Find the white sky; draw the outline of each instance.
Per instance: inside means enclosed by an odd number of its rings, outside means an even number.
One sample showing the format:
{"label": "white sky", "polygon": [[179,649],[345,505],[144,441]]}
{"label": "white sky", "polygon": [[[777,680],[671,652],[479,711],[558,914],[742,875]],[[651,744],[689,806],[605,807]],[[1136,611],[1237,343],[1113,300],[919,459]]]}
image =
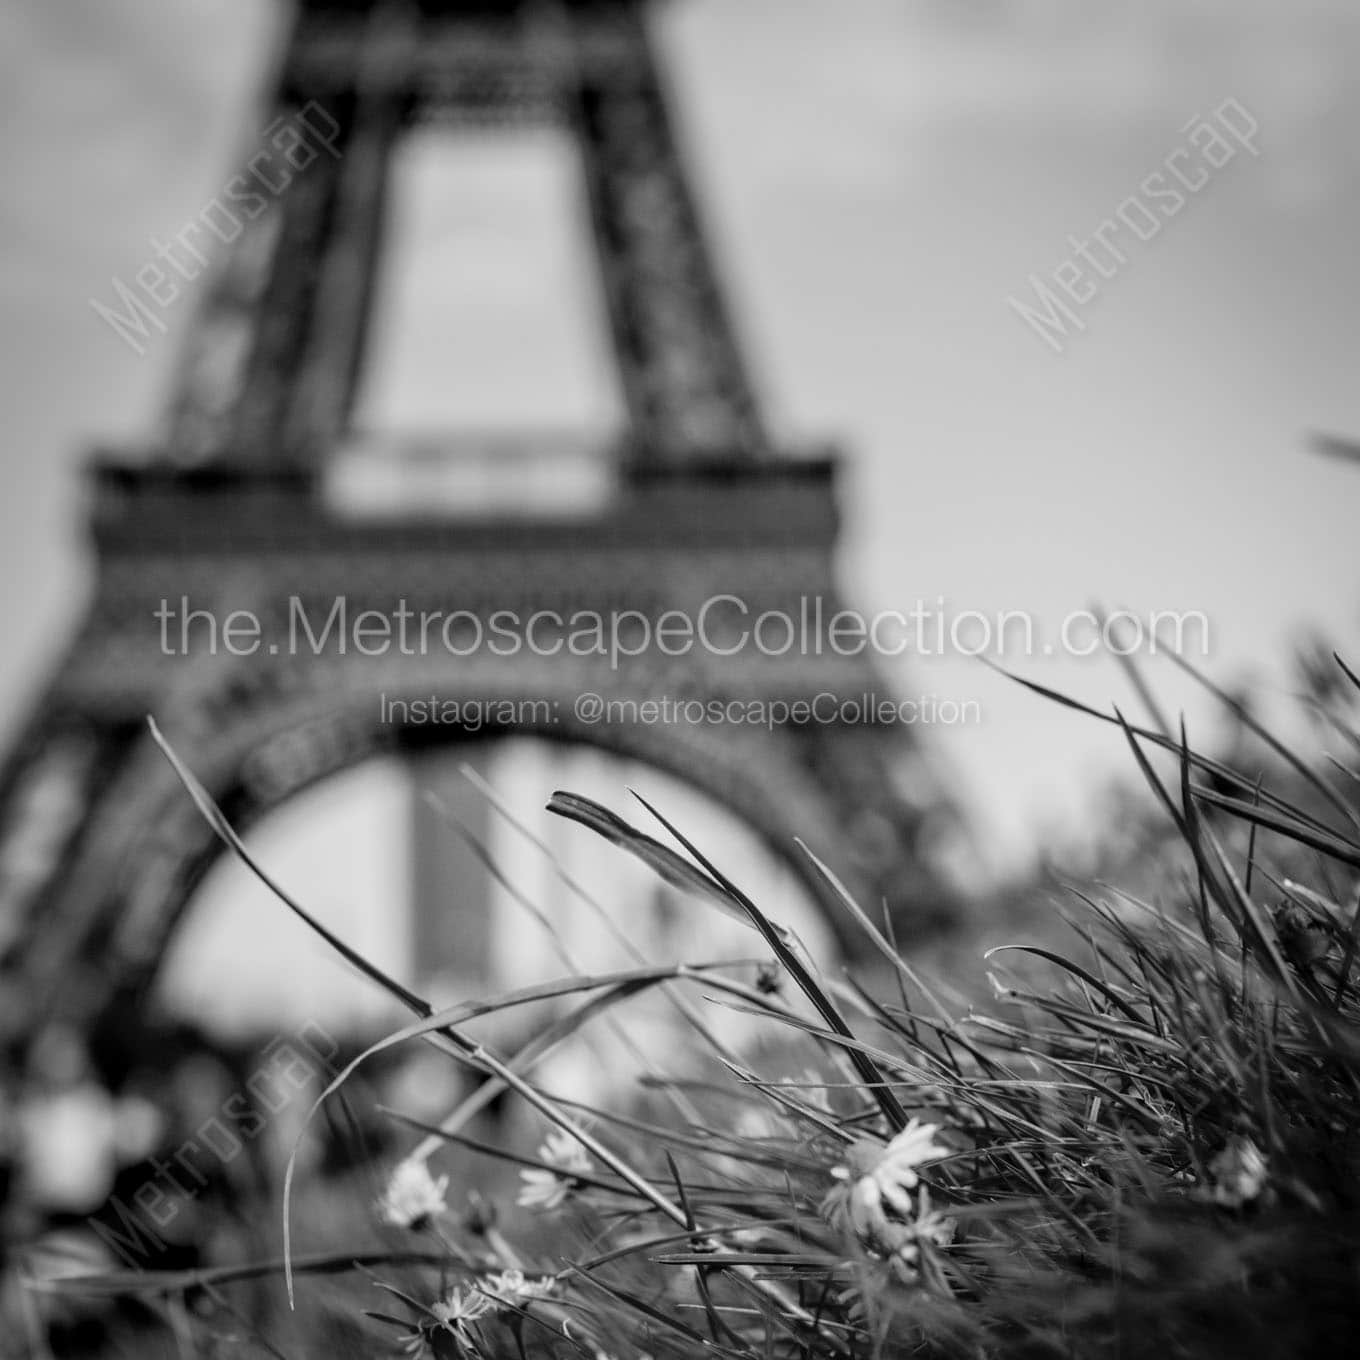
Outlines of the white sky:
{"label": "white sky", "polygon": [[[843,569],[852,597],[866,608],[903,608],[944,595],[955,609],[1031,610],[1050,634],[1064,614],[1096,600],[1142,609],[1202,610],[1212,621],[1211,671],[1224,679],[1251,673],[1278,696],[1283,644],[1313,623],[1353,646],[1358,615],[1354,539],[1360,472],[1307,453],[1305,430],[1360,432],[1360,272],[1354,238],[1360,203],[1359,11],[1340,0],[909,2],[902,0],[675,0],[662,30],[702,189],[753,363],[780,431],[842,438],[851,456]],[[173,333],[139,360],[89,309],[150,258],[149,237],[181,226],[223,185],[245,136],[268,31],[265,0],[16,0],[0,14],[3,182],[0,335],[8,432],[0,530],[5,589],[0,711],[12,723],[75,620],[85,583],[77,468],[91,437],[135,437],[150,426],[168,379]],[[430,293],[464,300],[448,343],[473,413],[488,418],[496,394],[544,420],[601,410],[600,363],[576,351],[543,279],[572,291],[558,235],[453,202],[428,253]],[[989,866],[1015,865],[1045,836],[1068,836],[1085,823],[1095,785],[1128,762],[1117,737],[1025,694],[961,658],[893,667],[901,691],[980,700],[983,724],[929,734],[968,800]],[[1068,233],[1087,234],[1184,140],[1183,124],[1231,96],[1258,118],[1262,156],[1240,156],[1105,287],[1065,355],[1053,355],[1005,303],[1066,256]],[[1129,696],[1112,665],[1035,657],[1028,673],[1096,701]],[[544,351],[537,375],[493,369],[520,343]],[[496,170],[501,209],[540,190]],[[1156,670],[1174,709],[1186,691]]]}

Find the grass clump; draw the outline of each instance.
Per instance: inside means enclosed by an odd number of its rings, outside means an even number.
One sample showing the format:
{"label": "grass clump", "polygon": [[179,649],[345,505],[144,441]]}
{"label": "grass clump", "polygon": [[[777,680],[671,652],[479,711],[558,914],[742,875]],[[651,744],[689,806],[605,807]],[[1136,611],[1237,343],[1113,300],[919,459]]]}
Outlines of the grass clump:
{"label": "grass clump", "polygon": [[[1158,848],[1173,886],[1155,903],[1115,891],[1075,895],[1070,952],[1021,945],[991,954],[995,1003],[959,1009],[930,988],[862,904],[844,901],[891,976],[887,988],[831,976],[674,827],[676,851],[585,798],[555,794],[552,806],[750,925],[761,957],[749,965],[667,965],[563,981],[441,1013],[360,959],[356,964],[412,1010],[414,1023],[381,1045],[423,1039],[478,1075],[481,1091],[437,1126],[413,1126],[413,1142],[373,1209],[393,1245],[289,1257],[289,1282],[305,1302],[317,1275],[344,1275],[356,1353],[449,1357],[870,1357],[1224,1357],[1345,1356],[1360,1328],[1360,1004],[1355,977],[1360,856],[1355,676],[1342,669],[1324,715],[1345,756],[1322,773],[1252,723],[1271,768],[1242,772],[1193,751],[1181,733],[1118,722],[1176,837]],[[590,1023],[619,1021],[629,1000],[653,989],[672,993],[709,1065],[702,1080],[649,1079],[643,1100],[626,1110],[584,1109],[535,1081],[537,1061]],[[469,1019],[547,1000],[566,1007],[516,1054],[498,1054],[466,1034]],[[532,1152],[478,1141],[469,1131],[472,1112],[506,1093],[532,1106],[542,1130]],[[514,1169],[514,1190],[454,1206],[440,1160],[449,1148]],[[730,1052],[704,1018],[713,1003],[757,1013],[782,1040],[768,1064]],[[183,1297],[205,1286],[200,1273],[61,1285]],[[280,1265],[216,1271],[213,1292]],[[187,771],[180,772],[224,837],[241,847]]]}

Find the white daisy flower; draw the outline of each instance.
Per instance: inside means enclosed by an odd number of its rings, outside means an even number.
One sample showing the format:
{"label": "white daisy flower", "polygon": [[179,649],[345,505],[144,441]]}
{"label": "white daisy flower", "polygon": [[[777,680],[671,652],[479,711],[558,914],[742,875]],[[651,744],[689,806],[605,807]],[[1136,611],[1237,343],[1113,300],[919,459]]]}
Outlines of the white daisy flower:
{"label": "white daisy flower", "polygon": [[522,1307],[533,1301],[551,1296],[556,1286],[556,1281],[550,1276],[529,1279],[521,1269],[512,1268],[504,1271],[487,1275],[480,1283],[480,1288],[499,1305],[509,1304]]}
{"label": "white daisy flower", "polygon": [[553,1172],[538,1168],[525,1168],[520,1172],[522,1183],[516,1202],[519,1206],[550,1211],[557,1209],[566,1200],[572,1189],[572,1183]]}
{"label": "white daisy flower", "polygon": [[1260,1195],[1267,1181],[1268,1165],[1267,1158],[1250,1138],[1238,1135],[1230,1137],[1225,1147],[1210,1161],[1208,1169],[1213,1182],[1212,1195],[1215,1202],[1223,1207],[1238,1208]]}
{"label": "white daisy flower", "polygon": [[539,1149],[539,1158],[567,1172],[588,1173],[591,1168],[591,1162],[583,1146],[573,1135],[562,1129],[552,1129]]}
{"label": "white daisy flower", "polygon": [[950,1148],[937,1142],[938,1125],[921,1123],[914,1118],[886,1147],[864,1138],[849,1147],[845,1164],[832,1168],[832,1175],[849,1186],[830,1194],[824,1210],[833,1218],[847,1218],[850,1226],[861,1236],[887,1243],[893,1235],[893,1227],[886,1216],[885,1205],[906,1221],[914,1218],[915,1210],[910,1193],[919,1183],[917,1167],[950,1154]]}
{"label": "white daisy flower", "polygon": [[539,1158],[553,1168],[523,1168],[520,1173],[522,1183],[517,1202],[522,1207],[533,1207],[548,1211],[558,1208],[576,1187],[576,1176],[589,1173],[591,1162],[585,1150],[575,1138],[563,1129],[551,1130],[538,1151]]}
{"label": "white daisy flower", "polygon": [[432,1177],[424,1160],[407,1158],[397,1165],[377,1206],[384,1222],[404,1228],[421,1228],[445,1209],[445,1196],[449,1181],[448,1176]]}
{"label": "white daisy flower", "polygon": [[494,1312],[497,1306],[494,1300],[475,1288],[463,1289],[456,1286],[445,1300],[434,1304],[430,1310],[438,1325],[465,1342],[470,1340],[469,1325],[490,1313]]}

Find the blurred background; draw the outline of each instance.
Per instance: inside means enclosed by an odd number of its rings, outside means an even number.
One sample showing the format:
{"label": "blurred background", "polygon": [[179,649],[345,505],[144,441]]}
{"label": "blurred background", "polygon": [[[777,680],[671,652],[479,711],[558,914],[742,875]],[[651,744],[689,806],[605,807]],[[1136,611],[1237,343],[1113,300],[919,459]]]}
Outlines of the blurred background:
{"label": "blurred background", "polygon": [[[661,7],[657,25],[716,252],[772,421],[780,430],[835,434],[849,449],[842,573],[848,595],[867,611],[946,599],[954,609],[1028,609],[1051,626],[1086,604],[1203,611],[1212,623],[1210,668],[1222,679],[1250,675],[1268,696],[1289,685],[1278,660],[1309,627],[1352,637],[1357,605],[1350,537],[1357,485],[1349,467],[1308,453],[1308,431],[1360,431],[1355,329],[1360,283],[1351,230],[1360,189],[1355,63],[1359,18],[1343,0],[964,1],[957,3],[684,0]],[[5,8],[4,380],[10,421],[1,543],[6,581],[1,716],[20,715],[80,611],[86,581],[77,471],[92,439],[141,438],[159,413],[190,306],[176,305],[144,357],[132,353],[89,307],[144,263],[150,238],[185,223],[218,188],[247,142],[284,22],[273,0],[88,0],[53,6],[18,1]],[[403,166],[392,343],[377,349],[367,402],[418,425],[443,420],[607,424],[615,402],[602,328],[594,320],[584,223],[569,210],[572,166],[550,134],[526,131]],[[1122,763],[1118,740],[1031,698],[960,656],[903,660],[901,690],[979,699],[986,720],[941,734],[974,827],[984,877],[1022,864],[1046,838],[1079,836],[1100,777]],[[1184,125],[1233,97],[1257,118],[1261,157],[1239,156],[1082,310],[1088,328],[1055,355],[1007,303],[1072,254],[1067,235],[1087,236],[1185,139]],[[1121,684],[1106,660],[1031,658],[1034,678],[1102,702]],[[1170,709],[1190,697],[1163,676]]]}
{"label": "blurred background", "polygon": [[[1201,613],[1211,630],[1202,668],[1285,729],[1298,726],[1299,649],[1355,650],[1360,601],[1353,544],[1360,469],[1313,436],[1360,437],[1360,271],[1353,228],[1360,217],[1360,10],[1343,0],[668,0],[653,16],[684,152],[756,384],[778,439],[834,436],[845,447],[839,581],[860,610],[1028,611],[1042,639],[1087,606]],[[11,0],[0,12],[5,117],[0,132],[0,375],[9,424],[0,512],[0,739],[11,740],[79,620],[91,583],[80,471],[93,442],[143,441],[165,406],[193,303],[178,302],[138,355],[91,308],[148,260],[149,243],[192,218],[249,150],[287,28],[288,7],[266,0]],[[565,427],[605,435],[621,413],[571,147],[555,129],[515,128],[407,138],[393,171],[390,225],[357,424],[415,436],[434,427]],[[1099,863],[1128,752],[1118,733],[1037,698],[966,655],[914,655],[882,662],[898,694],[977,702],[980,721],[917,731],[932,776],[963,812],[940,858],[953,885],[976,902],[1000,901],[1054,860],[1086,873]],[[644,912],[640,930],[663,955],[687,948],[691,929],[641,866],[602,860],[602,846],[538,813],[552,787],[575,788],[621,806],[626,785],[642,787],[761,900],[776,900],[816,953],[830,938],[785,868],[731,818],[667,777],[584,751],[545,751],[526,740],[471,754],[477,769],[552,855],[523,853],[523,831],[488,815],[486,845],[517,865],[508,887],[470,859],[442,862],[444,877],[475,874],[503,918],[517,894],[546,906],[570,941],[595,939],[559,872],[592,882],[610,909]],[[424,790],[458,801],[456,767],[376,759],[310,790],[252,831],[251,844],[279,879],[384,967],[419,956],[421,875],[438,856]],[[387,1015],[234,863],[220,862],[202,885],[158,985],[165,1010],[231,1041],[311,1020],[348,1033]],[[1226,100],[1251,113],[1260,154],[1236,154],[1152,240],[1134,242],[1057,353],[1015,310],[1127,198]],[[1099,707],[1137,702],[1110,658],[1037,654],[1002,662]],[[549,938],[511,926],[489,944],[499,979],[517,984],[561,970]],[[1169,664],[1146,670],[1166,712],[1184,711],[1201,744],[1232,741],[1208,699]]]}

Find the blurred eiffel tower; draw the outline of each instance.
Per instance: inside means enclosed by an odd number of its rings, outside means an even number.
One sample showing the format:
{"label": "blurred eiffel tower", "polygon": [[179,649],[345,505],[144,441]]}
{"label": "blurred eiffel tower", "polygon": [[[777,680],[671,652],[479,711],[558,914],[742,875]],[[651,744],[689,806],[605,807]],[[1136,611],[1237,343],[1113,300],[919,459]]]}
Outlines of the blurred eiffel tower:
{"label": "blurred eiffel tower", "polygon": [[[310,784],[371,755],[428,741],[430,732],[379,721],[379,695],[551,699],[554,716],[529,726],[541,736],[591,744],[669,771],[722,802],[789,859],[849,946],[844,914],[792,845],[799,835],[832,864],[870,912],[886,900],[903,935],[935,925],[947,901],[922,852],[931,824],[949,812],[904,727],[876,722],[735,727],[575,721],[575,695],[765,699],[885,693],[873,663],[819,645],[798,656],[643,655],[613,670],[604,658],[328,654],[166,655],[156,612],[167,599],[218,615],[246,609],[283,637],[296,598],[325,607],[342,595],[350,609],[498,609],[694,611],[717,593],[798,616],[804,598],[836,612],[834,458],[773,448],[751,389],[675,140],[642,1],[304,0],[295,16],[262,149],[248,164],[278,192],[236,196],[242,219],[188,334],[162,440],[138,457],[101,455],[89,471],[96,588],[84,620],[4,767],[0,790],[0,1016],[16,1049],[50,1018],[84,1027],[149,984],[184,904],[220,848],[146,733],[150,713],[238,826],[249,824]],[[628,428],[618,446],[597,451],[611,470],[608,502],[596,512],[415,513],[377,518],[337,511],[327,494],[328,471],[352,444],[351,410],[365,355],[394,148],[412,125],[542,122],[564,126],[577,144]],[[528,438],[488,445],[454,435],[438,443],[437,458],[529,469],[560,452]],[[402,450],[379,450],[397,468]]]}

